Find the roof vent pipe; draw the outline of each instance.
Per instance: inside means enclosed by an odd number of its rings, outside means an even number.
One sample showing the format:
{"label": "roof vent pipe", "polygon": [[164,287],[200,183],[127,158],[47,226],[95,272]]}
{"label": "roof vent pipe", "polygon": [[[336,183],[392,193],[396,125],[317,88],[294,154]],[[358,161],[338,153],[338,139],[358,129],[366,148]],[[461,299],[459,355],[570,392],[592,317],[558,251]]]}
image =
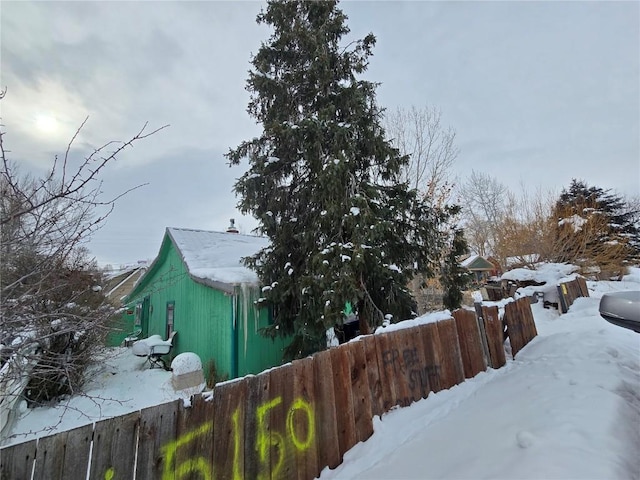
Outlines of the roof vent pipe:
{"label": "roof vent pipe", "polygon": [[235,225],[235,221],[232,217],[230,220],[230,224],[226,231],[228,233],[235,233],[235,234],[239,233],[239,232]]}

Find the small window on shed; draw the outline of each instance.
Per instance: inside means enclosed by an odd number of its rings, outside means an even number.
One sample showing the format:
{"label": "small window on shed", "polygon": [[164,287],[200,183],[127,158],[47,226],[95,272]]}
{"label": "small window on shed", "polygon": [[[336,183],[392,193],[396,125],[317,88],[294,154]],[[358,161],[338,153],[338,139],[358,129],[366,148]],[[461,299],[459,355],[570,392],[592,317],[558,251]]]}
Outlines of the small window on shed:
{"label": "small window on shed", "polygon": [[166,311],[166,333],[165,338],[168,339],[170,335],[174,330],[174,321],[175,301],[167,302]]}
{"label": "small window on shed", "polygon": [[139,303],[135,305],[135,309],[134,326],[136,327],[140,327],[141,325],[142,309],[142,305],[143,304]]}

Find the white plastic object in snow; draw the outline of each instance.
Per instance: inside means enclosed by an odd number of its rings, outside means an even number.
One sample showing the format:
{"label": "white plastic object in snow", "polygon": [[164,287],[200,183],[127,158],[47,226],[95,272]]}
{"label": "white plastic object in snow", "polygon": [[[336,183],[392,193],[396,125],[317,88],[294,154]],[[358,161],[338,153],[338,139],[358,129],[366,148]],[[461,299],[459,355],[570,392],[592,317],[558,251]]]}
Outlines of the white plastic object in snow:
{"label": "white plastic object in snow", "polygon": [[196,393],[200,393],[207,386],[204,378],[201,359],[198,355],[192,352],[186,352],[178,355],[174,358],[171,364],[172,376],[172,383],[174,390],[179,391],[188,396]]}

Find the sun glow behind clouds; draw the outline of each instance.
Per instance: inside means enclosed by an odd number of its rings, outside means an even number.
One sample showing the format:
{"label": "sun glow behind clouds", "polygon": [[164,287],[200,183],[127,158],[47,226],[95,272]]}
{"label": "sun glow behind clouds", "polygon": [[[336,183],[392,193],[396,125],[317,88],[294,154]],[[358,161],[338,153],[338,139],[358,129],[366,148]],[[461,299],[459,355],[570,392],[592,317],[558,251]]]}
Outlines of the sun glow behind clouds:
{"label": "sun glow behind clouds", "polygon": [[36,115],[35,122],[36,127],[41,133],[49,135],[54,134],[58,130],[59,124],[57,119],[54,115],[47,113],[41,113]]}
{"label": "sun glow behind clouds", "polygon": [[[14,77],[8,80],[9,85],[7,94],[2,100],[2,121],[8,133],[7,141],[12,141],[14,156],[19,156],[29,163],[44,166],[50,163],[54,154],[65,150],[69,142],[89,111],[77,94],[58,81],[42,77],[35,85],[30,82],[19,82]],[[91,143],[85,136],[75,140],[79,142]]]}

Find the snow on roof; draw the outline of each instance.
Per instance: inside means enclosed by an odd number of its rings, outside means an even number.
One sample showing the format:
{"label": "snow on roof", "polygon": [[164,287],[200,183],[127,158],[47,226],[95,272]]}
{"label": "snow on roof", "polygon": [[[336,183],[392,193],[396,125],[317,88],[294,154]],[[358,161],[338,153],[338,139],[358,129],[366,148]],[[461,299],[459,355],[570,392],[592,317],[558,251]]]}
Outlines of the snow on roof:
{"label": "snow on roof", "polygon": [[460,265],[464,267],[468,267],[470,265],[478,258],[479,258],[479,255],[471,255],[469,256],[460,262]]}
{"label": "snow on roof", "polygon": [[473,254],[460,261],[460,265],[465,268],[469,269],[478,270],[491,270],[495,268],[495,267],[489,260],[482,256],[477,254]]}
{"label": "snow on roof", "polygon": [[136,263],[126,264],[121,265],[117,268],[113,268],[109,269],[103,271],[103,276],[105,280],[111,280],[119,276],[131,273],[137,271],[142,268],[146,268],[150,262],[145,260],[141,260]]}
{"label": "snow on roof", "polygon": [[233,233],[174,228],[167,228],[167,232],[181,254],[187,269],[193,277],[213,282],[227,284],[258,283],[258,278],[255,272],[244,266],[241,261],[243,257],[251,256],[270,244],[266,237],[251,236]]}

